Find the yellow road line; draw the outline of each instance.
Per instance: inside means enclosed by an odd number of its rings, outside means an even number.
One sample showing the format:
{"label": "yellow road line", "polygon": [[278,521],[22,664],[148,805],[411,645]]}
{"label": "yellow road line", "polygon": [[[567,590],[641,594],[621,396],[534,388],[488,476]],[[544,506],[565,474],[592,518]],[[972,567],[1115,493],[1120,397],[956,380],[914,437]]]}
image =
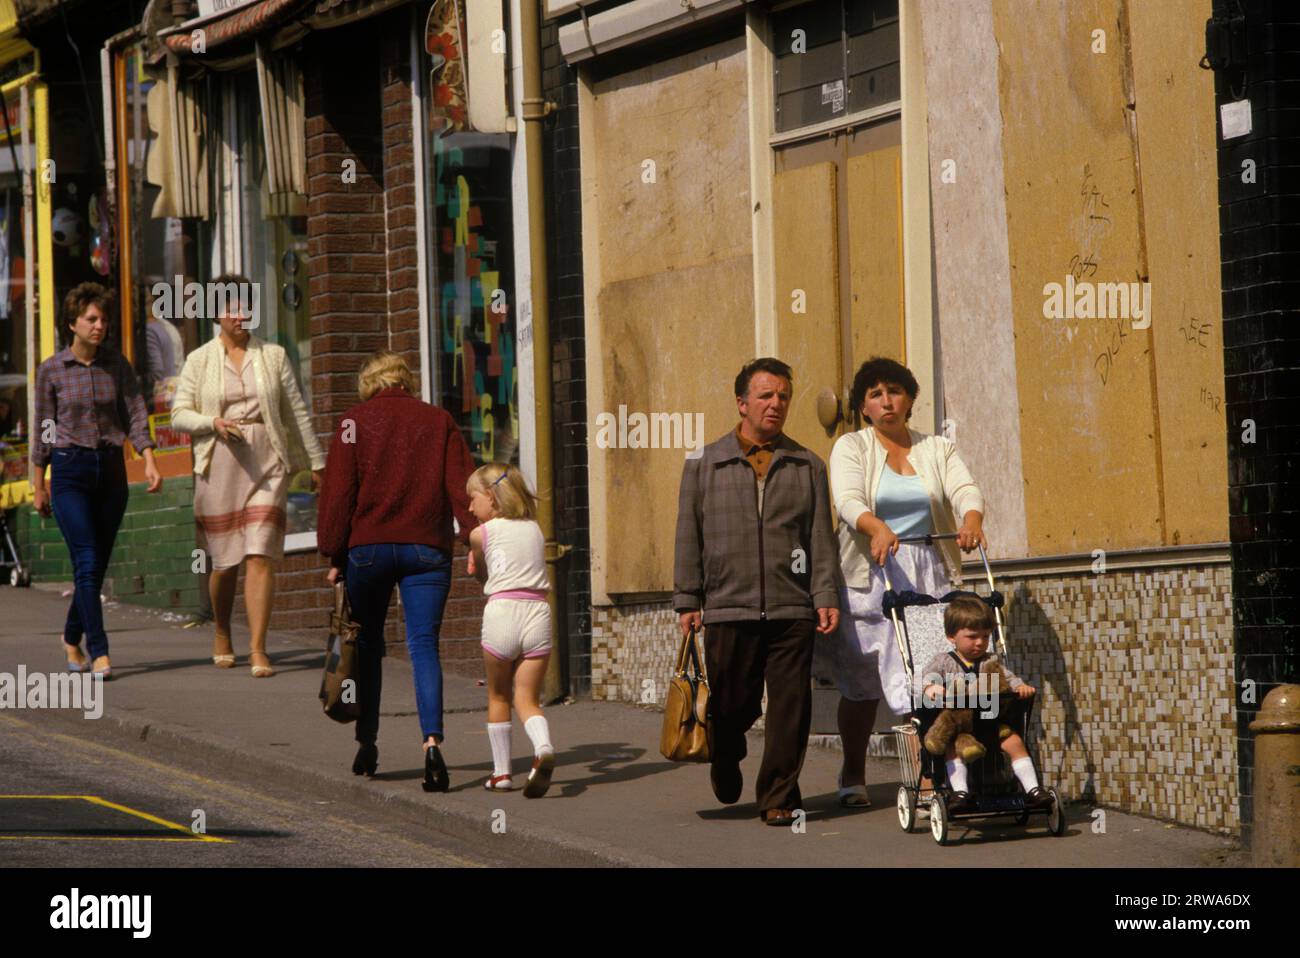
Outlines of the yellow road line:
{"label": "yellow road line", "polygon": [[[285,814],[301,814],[301,806],[225,781],[210,778],[105,744],[96,744],[93,753],[89,752],[83,739],[41,727],[13,716],[0,713],[0,722],[9,723],[25,730],[30,734],[60,741],[67,747],[87,752],[91,761],[100,761],[112,756],[119,764],[126,761],[149,768],[173,777],[186,779],[215,791],[223,791],[244,801],[278,808]],[[485,864],[456,855],[439,846],[411,839],[397,833],[383,831],[357,820],[327,816],[330,821],[352,830],[378,835],[389,842],[400,843],[427,854],[432,850],[444,859],[447,865],[453,867],[486,868]],[[82,796],[65,796],[69,798],[78,798]]]}
{"label": "yellow road line", "polygon": [[[85,841],[145,841],[175,843],[197,843],[196,839],[189,838],[127,836],[62,836],[58,835],[36,836],[20,836],[0,835],[0,841],[7,840],[21,841],[26,840]],[[225,841],[220,839],[216,841]]]}
{"label": "yellow road line", "polygon": [[189,828],[142,811],[118,804],[93,795],[0,794],[0,800],[10,799],[17,800],[80,800],[157,824],[183,833],[190,837],[183,839],[158,837],[58,836],[10,836],[0,835],[0,839],[11,840],[35,839],[72,840],[131,840],[215,843],[232,843],[230,840],[204,834],[193,834]]}

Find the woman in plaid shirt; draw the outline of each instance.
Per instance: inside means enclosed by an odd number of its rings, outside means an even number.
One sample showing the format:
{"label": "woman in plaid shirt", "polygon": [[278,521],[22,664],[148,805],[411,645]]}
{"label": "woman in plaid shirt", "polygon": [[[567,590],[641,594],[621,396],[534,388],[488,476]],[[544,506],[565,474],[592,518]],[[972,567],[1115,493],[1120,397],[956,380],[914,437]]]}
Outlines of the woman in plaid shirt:
{"label": "woman in plaid shirt", "polygon": [[[108,680],[111,670],[100,595],[112,549],[127,503],[128,491],[122,445],[127,435],[144,458],[149,492],[158,492],[163,482],[155,464],[146,411],[135,372],[121,354],[103,344],[108,326],[109,291],[97,283],[82,283],[69,292],[64,302],[63,315],[71,345],[41,363],[36,374],[35,422],[31,431],[31,458],[34,508],[46,519],[53,513],[68,547],[74,570],[75,586],[63,633],[69,671],[82,672],[89,667]],[[50,492],[45,489],[45,465],[51,465]],[[90,659],[79,646],[84,634]]]}

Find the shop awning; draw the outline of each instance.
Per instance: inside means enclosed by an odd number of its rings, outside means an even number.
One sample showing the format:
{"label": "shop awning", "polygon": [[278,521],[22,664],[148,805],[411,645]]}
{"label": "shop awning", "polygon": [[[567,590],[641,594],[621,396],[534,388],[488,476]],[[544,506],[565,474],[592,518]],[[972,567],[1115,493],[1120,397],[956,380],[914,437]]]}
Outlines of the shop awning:
{"label": "shop awning", "polygon": [[[292,21],[298,21],[303,28],[322,29],[342,25],[366,18],[407,3],[410,0],[259,0],[254,3],[220,14],[193,19],[157,32],[158,40],[170,51],[177,54],[195,54],[195,30],[203,30],[204,53],[243,40],[252,40]],[[150,19],[146,15],[146,28]]]}
{"label": "shop awning", "polygon": [[314,6],[316,0],[262,0],[219,15],[191,20],[159,33],[159,40],[172,52],[180,54],[195,53],[195,31],[202,30],[204,52],[238,40],[251,38]]}

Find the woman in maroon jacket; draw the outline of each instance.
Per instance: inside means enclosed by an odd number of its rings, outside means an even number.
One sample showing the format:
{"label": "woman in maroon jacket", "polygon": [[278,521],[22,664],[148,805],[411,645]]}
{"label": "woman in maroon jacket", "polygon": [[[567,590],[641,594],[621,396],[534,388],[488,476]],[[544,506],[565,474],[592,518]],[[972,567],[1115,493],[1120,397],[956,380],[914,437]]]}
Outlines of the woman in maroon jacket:
{"label": "woman in maroon jacket", "polygon": [[360,403],[345,412],[331,444],[318,509],[318,550],[331,559],[328,582],[343,576],[354,620],[360,625],[357,695],[361,713],[355,732],[359,748],[352,769],[355,774],[375,774],[378,757],[376,742],[381,692],[384,625],[394,585],[400,589],[425,756],[425,791],[447,791],[449,777],[439,747],[443,739],[442,680],[438,643],[445,602],[450,588],[454,514],[463,542],[477,522],[470,511],[466,483],[474,468],[469,448],[450,413],[417,399],[415,379],[401,356],[386,351],[369,360],[359,376]]}

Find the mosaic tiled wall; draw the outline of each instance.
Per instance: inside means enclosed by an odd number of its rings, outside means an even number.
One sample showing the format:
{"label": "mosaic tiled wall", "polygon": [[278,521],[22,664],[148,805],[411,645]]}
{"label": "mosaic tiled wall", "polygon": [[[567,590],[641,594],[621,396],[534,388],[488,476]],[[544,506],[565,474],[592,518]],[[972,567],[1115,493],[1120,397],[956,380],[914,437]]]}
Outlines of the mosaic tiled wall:
{"label": "mosaic tiled wall", "polygon": [[[1219,832],[1238,832],[1230,568],[1225,564],[1000,579],[997,584],[1007,597],[1008,663],[1039,690],[1032,735],[1039,755],[1041,777],[1068,797]],[[593,608],[593,698],[644,704],[649,693],[660,704],[678,645],[676,617],[666,602]]]}

